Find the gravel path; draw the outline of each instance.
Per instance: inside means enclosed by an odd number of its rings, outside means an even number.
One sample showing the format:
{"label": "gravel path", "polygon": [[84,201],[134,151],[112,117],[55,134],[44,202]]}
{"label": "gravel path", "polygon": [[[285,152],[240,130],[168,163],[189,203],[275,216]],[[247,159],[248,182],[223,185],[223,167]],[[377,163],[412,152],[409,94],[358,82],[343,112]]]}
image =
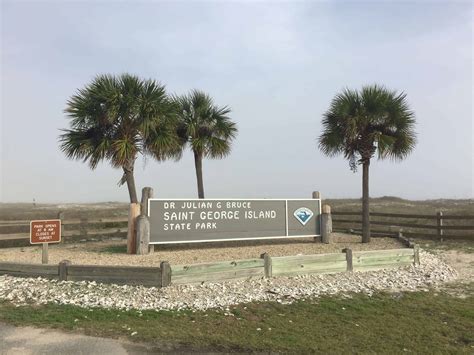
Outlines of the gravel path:
{"label": "gravel path", "polygon": [[[273,256],[298,255],[341,252],[342,248],[350,248],[354,250],[375,250],[401,248],[405,247],[395,238],[372,238],[370,243],[361,244],[361,237],[347,234],[332,233],[332,244],[323,244],[319,242],[314,242],[312,238],[287,239],[283,240],[234,242],[230,243],[210,243],[175,245],[157,245],[155,253],[143,256],[125,254],[125,241],[109,241],[86,243],[49,245],[49,264],[56,264],[65,259],[69,260],[74,264],[111,265],[158,266],[161,261],[167,261],[173,264],[185,264],[255,258],[259,258],[262,253],[266,252]],[[31,247],[0,249],[0,261],[8,261],[26,263],[41,263],[41,246],[35,246]]]}
{"label": "gravel path", "polygon": [[334,294],[363,293],[370,295],[379,290],[396,291],[413,291],[428,288],[456,278],[456,271],[434,255],[421,251],[420,256],[421,265],[367,272],[342,273],[326,275],[307,275],[295,277],[281,277],[269,279],[255,279],[218,283],[209,283],[198,285],[180,285],[163,288],[148,288],[140,286],[125,286],[98,284],[94,282],[51,281],[39,278],[35,279],[25,279],[6,276],[0,276],[0,300],[9,301],[16,305],[53,303],[74,305],[86,308],[98,307],[122,309],[152,310],[177,310],[184,309],[203,310],[217,308],[227,310],[232,305],[257,301],[276,301],[282,303],[290,303],[295,300]]}

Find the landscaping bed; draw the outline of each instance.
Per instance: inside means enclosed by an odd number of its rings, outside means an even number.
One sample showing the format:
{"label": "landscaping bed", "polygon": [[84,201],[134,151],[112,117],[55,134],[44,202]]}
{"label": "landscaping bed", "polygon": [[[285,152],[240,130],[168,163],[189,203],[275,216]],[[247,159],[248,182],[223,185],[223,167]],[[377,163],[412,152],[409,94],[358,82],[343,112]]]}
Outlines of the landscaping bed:
{"label": "landscaping bed", "polygon": [[386,269],[368,272],[349,272],[333,274],[318,274],[271,278],[256,278],[215,283],[207,283],[195,285],[172,285],[165,288],[109,285],[83,281],[79,282],[48,280],[40,278],[19,278],[8,276],[0,276],[0,299],[20,305],[25,304],[41,304],[52,303],[85,307],[95,307],[144,310],[149,309],[164,310],[226,308],[232,305],[257,301],[275,301],[281,303],[291,303],[296,300],[327,295],[361,293],[370,295],[377,291],[413,291],[430,287],[453,280],[457,272],[432,253],[420,252],[421,264],[392,269]]}
{"label": "landscaping bed", "polygon": [[[208,262],[258,258],[265,252],[273,256],[306,255],[326,253],[337,253],[346,247],[356,251],[396,249],[406,247],[395,238],[372,238],[370,243],[361,243],[361,236],[338,233],[332,233],[332,244],[323,244],[311,238],[296,238],[290,239],[205,243],[170,245],[155,245],[155,252],[149,255],[126,255],[126,241],[118,240],[49,245],[49,264],[57,264],[63,260],[69,260],[74,264],[107,265],[152,266],[159,266],[161,261],[167,261],[173,264],[191,264]],[[0,261],[5,261],[21,263],[41,263],[41,246],[35,246],[3,249],[0,249]]]}

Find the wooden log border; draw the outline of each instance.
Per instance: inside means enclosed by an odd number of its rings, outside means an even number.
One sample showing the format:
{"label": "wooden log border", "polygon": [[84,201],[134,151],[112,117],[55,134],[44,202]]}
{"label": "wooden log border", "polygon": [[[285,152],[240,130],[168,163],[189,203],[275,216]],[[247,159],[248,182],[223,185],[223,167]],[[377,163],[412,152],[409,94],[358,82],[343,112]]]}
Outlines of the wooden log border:
{"label": "wooden log border", "polygon": [[[171,284],[192,284],[206,282],[215,282],[236,279],[243,279],[251,277],[265,277],[265,259],[259,258],[261,259],[249,259],[208,263],[185,265],[181,265],[171,266]],[[267,258],[267,266],[268,264],[268,256]]]}
{"label": "wooden log border", "polygon": [[67,266],[67,281],[95,281],[101,283],[110,283],[122,285],[139,285],[161,287],[161,272],[160,268],[154,267],[137,267],[115,266],[80,265],[71,264]]}
{"label": "wooden log border", "polygon": [[24,277],[41,277],[51,279],[59,279],[59,269],[58,265],[29,264],[18,263],[10,262],[0,262],[0,275],[6,275]]}
{"label": "wooden log border", "polygon": [[419,265],[420,261],[418,245],[412,243],[411,248],[364,251],[353,251],[349,249],[345,249],[340,253],[272,257],[267,253],[262,254],[261,258],[185,265],[172,265],[164,260],[159,267],[105,266],[101,265],[75,265],[66,259],[55,265],[26,264],[7,262],[0,262],[0,275],[6,275],[22,277],[41,277],[63,281],[95,281],[101,283],[107,283],[133,285],[142,285],[150,287],[165,287],[169,285],[192,284],[207,282],[217,282],[237,279],[260,278],[270,278],[274,276],[291,276],[307,274],[318,274],[374,270],[397,267],[413,264]]}
{"label": "wooden log border", "polygon": [[344,272],[347,268],[345,254],[341,253],[333,253],[329,254],[322,254],[308,255],[294,256],[272,257],[272,268],[273,276],[291,276],[305,274],[310,274],[319,273],[317,274]]}
{"label": "wooden log border", "polygon": [[404,249],[396,249],[383,251],[353,251],[352,254],[353,271],[360,271],[377,270],[383,268],[400,267],[398,266],[415,264],[415,253],[413,248],[406,248]]}

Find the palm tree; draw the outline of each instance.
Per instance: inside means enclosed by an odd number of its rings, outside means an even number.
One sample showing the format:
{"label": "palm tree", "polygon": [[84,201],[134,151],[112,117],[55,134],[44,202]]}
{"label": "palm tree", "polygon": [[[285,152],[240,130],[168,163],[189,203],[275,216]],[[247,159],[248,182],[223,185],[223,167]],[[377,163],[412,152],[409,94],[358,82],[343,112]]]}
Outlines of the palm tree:
{"label": "palm tree", "polygon": [[108,75],[100,75],[94,78],[92,82],[72,96],[68,102],[65,111],[71,120],[69,129],[65,129],[59,138],[61,150],[71,159],[79,159],[89,163],[90,169],[95,169],[100,161],[107,160],[114,168],[122,168],[124,173],[118,185],[127,184],[131,204],[138,202],[134,176],[134,164],[139,154],[150,155],[159,160],[170,158],[179,158],[181,152],[180,141],[176,134],[176,107],[166,94],[164,86],[153,80],[144,80],[128,74],[123,74],[118,76]]}
{"label": "palm tree", "polygon": [[322,122],[323,132],[319,138],[319,147],[324,154],[332,157],[341,153],[349,161],[351,169],[355,172],[358,164],[363,166],[363,181],[362,185],[363,195],[362,242],[370,242],[369,195],[369,167],[371,159],[376,153],[379,159],[390,158],[394,160],[402,160],[413,150],[416,144],[416,134],[414,130],[415,122],[414,112],[410,110],[405,93],[399,93],[389,90],[382,86],[376,85],[364,86],[360,91],[347,89],[335,96],[328,111],[324,114]]}
{"label": "palm tree", "polygon": [[193,90],[190,94],[174,98],[178,106],[179,114],[178,134],[182,140],[183,147],[188,144],[194,155],[198,192],[198,198],[204,198],[204,191],[202,171],[202,162],[203,158],[223,158],[229,154],[231,149],[231,143],[237,133],[237,129],[236,124],[227,116],[232,110],[226,106],[222,107],[217,107],[210,96],[198,90]]}

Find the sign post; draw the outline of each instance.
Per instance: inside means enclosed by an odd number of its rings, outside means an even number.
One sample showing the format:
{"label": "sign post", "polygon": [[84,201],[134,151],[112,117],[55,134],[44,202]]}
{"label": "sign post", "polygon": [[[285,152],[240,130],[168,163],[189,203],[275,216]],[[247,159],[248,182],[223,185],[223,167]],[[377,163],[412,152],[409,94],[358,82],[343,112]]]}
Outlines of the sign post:
{"label": "sign post", "polygon": [[42,244],[42,264],[48,264],[48,243],[59,243],[61,240],[61,222],[60,218],[55,220],[35,220],[30,222],[30,244]]}
{"label": "sign post", "polygon": [[307,237],[321,236],[321,199],[313,199],[149,199],[148,214],[150,222],[150,244],[165,244],[243,240]]}
{"label": "sign post", "polygon": [[48,264],[48,243],[42,243],[42,264]]}

